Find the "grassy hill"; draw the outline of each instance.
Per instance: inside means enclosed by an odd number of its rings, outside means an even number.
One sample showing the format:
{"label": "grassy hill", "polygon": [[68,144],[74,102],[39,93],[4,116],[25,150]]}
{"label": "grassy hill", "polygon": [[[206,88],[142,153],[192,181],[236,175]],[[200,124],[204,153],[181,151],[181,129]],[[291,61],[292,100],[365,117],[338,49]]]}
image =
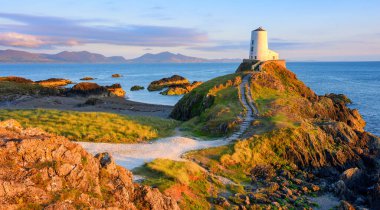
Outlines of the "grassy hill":
{"label": "grassy hill", "polygon": [[[325,96],[318,96],[289,70],[274,63],[268,62],[262,66],[262,71],[253,73],[250,82],[250,90],[255,104],[259,110],[259,115],[249,128],[247,138],[222,147],[211,148],[187,153],[184,157],[193,162],[185,162],[166,160],[158,160],[148,164],[137,171],[148,177],[144,182],[159,187],[164,193],[174,196],[184,209],[206,209],[245,208],[256,209],[269,208],[308,209],[318,204],[311,201],[309,197],[315,197],[325,193],[333,193],[339,198],[345,200],[342,205],[355,202],[359,196],[367,207],[379,201],[376,183],[380,184],[376,178],[380,170],[378,163],[380,143],[379,138],[364,131],[365,122],[357,111],[346,107],[347,98],[341,95],[330,94]],[[218,129],[223,125],[234,122],[244,111],[240,105],[238,91],[240,74],[231,74],[208,81],[192,91],[180,100],[172,113],[173,118],[185,121],[183,127],[194,133],[211,136],[226,135],[234,129]],[[194,163],[201,167],[205,170],[197,169]],[[181,173],[172,173],[173,170]]]}

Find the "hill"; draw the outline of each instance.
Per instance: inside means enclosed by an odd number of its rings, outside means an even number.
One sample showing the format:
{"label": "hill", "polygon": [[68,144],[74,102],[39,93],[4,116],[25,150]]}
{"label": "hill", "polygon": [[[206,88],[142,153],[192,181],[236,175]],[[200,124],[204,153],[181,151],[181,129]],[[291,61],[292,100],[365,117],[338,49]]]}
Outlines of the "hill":
{"label": "hill", "polygon": [[[380,139],[364,130],[365,123],[358,111],[347,106],[348,100],[346,96],[333,94],[319,96],[296,77],[294,73],[275,62],[268,61],[262,64],[260,72],[247,71],[219,77],[204,83],[183,97],[176,105],[171,115],[173,118],[184,121],[181,129],[199,136],[213,137],[230,135],[242,121],[238,119],[246,113],[239,101],[240,97],[251,98],[254,106],[259,110],[254,120],[240,139],[226,146],[204,149],[182,155],[192,163],[166,160],[156,160],[139,169],[140,174],[151,175],[143,182],[157,186],[168,195],[176,197],[182,207],[192,205],[200,209],[220,209],[225,208],[240,209],[308,209],[327,204],[317,200],[324,199],[335,201],[335,205],[323,209],[329,209],[338,205],[343,209],[351,209],[363,207],[377,210],[380,206],[380,181],[379,177],[380,167]],[[249,83],[245,88],[250,92],[245,96],[239,96],[240,77],[249,77]]]}
{"label": "hill", "polygon": [[162,52],[160,53],[154,54],[148,53],[134,59],[128,60],[128,62],[133,63],[212,63],[221,62],[219,63],[228,62],[240,62],[240,59],[207,59],[195,57],[188,56],[180,54],[176,54],[169,52]]}
{"label": "hill", "polygon": [[7,63],[122,63],[127,61],[123,57],[117,56],[110,57],[106,57],[100,54],[91,53],[86,51],[76,52],[70,52],[66,51],[55,54],[51,54],[31,53],[23,51],[11,50],[0,50],[0,62]]}
{"label": "hill", "polygon": [[137,58],[128,60],[121,56],[115,56],[107,57],[103,55],[95,53],[87,52],[88,51],[72,52],[64,51],[56,54],[52,54],[32,53],[23,51],[13,50],[7,49],[9,50],[0,50],[0,63],[212,63],[235,62],[240,62],[240,59],[206,59],[187,56],[180,54],[176,54],[168,52],[164,52],[155,54],[148,53],[141,56]]}

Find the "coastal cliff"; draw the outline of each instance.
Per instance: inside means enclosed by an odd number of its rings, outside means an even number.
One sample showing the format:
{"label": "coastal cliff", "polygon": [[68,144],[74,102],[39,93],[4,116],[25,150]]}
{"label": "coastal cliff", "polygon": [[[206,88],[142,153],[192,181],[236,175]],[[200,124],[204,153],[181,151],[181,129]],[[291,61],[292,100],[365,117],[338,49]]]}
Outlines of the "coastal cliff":
{"label": "coastal cliff", "polygon": [[103,153],[92,156],[76,143],[71,142],[65,138],[47,133],[39,129],[31,128],[25,129],[21,127],[19,123],[13,120],[0,122],[0,204],[3,209],[70,209],[93,208],[98,209],[103,208],[126,209],[179,209],[175,201],[168,197],[163,195],[156,189],[136,184],[132,180],[132,173],[122,167],[116,165],[112,157],[107,153]]}

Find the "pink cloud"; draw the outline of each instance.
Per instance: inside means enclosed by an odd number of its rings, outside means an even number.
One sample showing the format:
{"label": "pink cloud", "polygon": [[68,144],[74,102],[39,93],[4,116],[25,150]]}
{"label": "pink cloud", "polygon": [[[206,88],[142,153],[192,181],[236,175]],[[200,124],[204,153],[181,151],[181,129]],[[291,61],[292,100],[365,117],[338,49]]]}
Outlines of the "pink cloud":
{"label": "pink cloud", "polygon": [[0,45],[5,46],[15,47],[32,48],[48,48],[53,46],[54,45],[58,45],[73,46],[81,44],[76,40],[74,39],[60,40],[62,39],[55,39],[48,37],[31,35],[12,32],[7,32],[5,33],[0,33]]}
{"label": "pink cloud", "polygon": [[46,44],[43,40],[36,36],[23,34],[16,33],[12,32],[7,32],[9,33],[1,33],[0,36],[0,45],[9,46],[18,47],[35,48],[40,47]]}

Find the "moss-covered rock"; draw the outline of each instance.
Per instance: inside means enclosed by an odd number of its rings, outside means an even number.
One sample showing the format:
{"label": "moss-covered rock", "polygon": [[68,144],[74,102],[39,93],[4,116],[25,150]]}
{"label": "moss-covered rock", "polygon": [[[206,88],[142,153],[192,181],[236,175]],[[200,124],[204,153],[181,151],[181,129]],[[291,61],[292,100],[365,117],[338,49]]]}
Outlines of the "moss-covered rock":
{"label": "moss-covered rock", "polygon": [[135,85],[133,86],[132,86],[130,90],[133,91],[144,90],[145,88],[143,86]]}

